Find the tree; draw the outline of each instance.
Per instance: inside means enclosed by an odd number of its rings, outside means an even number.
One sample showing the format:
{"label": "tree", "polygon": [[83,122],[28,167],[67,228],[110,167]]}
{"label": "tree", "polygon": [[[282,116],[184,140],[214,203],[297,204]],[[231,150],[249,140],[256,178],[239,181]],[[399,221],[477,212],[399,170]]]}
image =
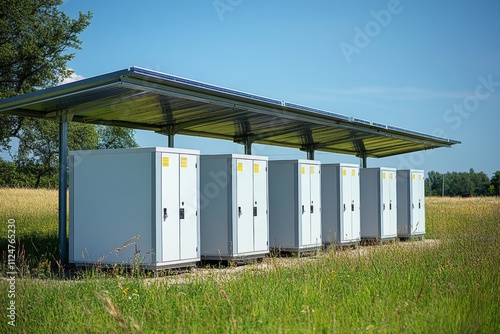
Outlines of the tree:
{"label": "tree", "polygon": [[[11,154],[13,161],[0,161],[0,186],[20,187],[56,187],[58,183],[59,143],[58,128],[58,123],[41,119],[32,119],[28,118],[24,122],[22,130],[18,133],[19,143],[17,152]],[[138,146],[133,137],[134,131],[130,129],[117,128],[105,126],[97,126],[71,122],[68,126],[68,150],[92,150],[102,148],[121,148]]]}
{"label": "tree", "polygon": [[466,194],[471,194],[475,196],[498,195],[500,192],[500,171],[497,171],[490,180],[484,172],[475,172],[472,168],[467,172],[448,172],[444,175],[434,171],[428,172],[428,177],[425,182],[426,192],[427,196],[440,196],[442,193],[443,178],[444,176],[445,196],[458,196]]}
{"label": "tree", "polygon": [[425,181],[429,184],[425,186],[428,188],[427,192],[426,192],[428,196],[441,196],[442,194],[442,189],[443,175],[438,172],[434,171],[430,171],[429,173],[428,171],[428,177]]}
{"label": "tree", "polygon": [[[84,14],[80,12],[77,19],[71,19],[63,12],[59,11],[58,6],[62,5],[62,0],[1,0],[0,5],[0,99],[9,97],[56,85],[63,79],[68,77],[74,72],[66,67],[67,62],[74,58],[75,53],[70,53],[67,49],[80,49],[81,42],[77,37],[90,23],[91,13]],[[13,116],[0,116],[0,144],[4,149],[9,148],[10,138],[15,137],[22,129],[25,118]]]}
{"label": "tree", "polygon": [[496,171],[492,177],[490,183],[492,187],[493,185],[493,191],[494,191],[493,195],[500,196],[500,171]]}
{"label": "tree", "polygon": [[135,142],[134,135],[134,130],[118,127],[106,126],[98,125],[97,128],[98,138],[97,149],[112,149],[121,148],[136,147],[139,145]]}
{"label": "tree", "polygon": [[[91,13],[84,14],[80,12],[76,19],[72,19],[58,9],[63,0],[1,0],[0,5],[0,99],[26,93],[56,85],[74,72],[67,68],[67,63],[76,55],[68,51],[81,49],[81,42],[77,37],[90,23]],[[47,120],[0,115],[0,149],[9,151],[14,161],[0,161],[0,185],[17,186],[51,187],[57,185],[58,146],[59,148],[58,124]],[[129,147],[138,146],[133,138],[134,130],[112,128],[74,123],[70,123],[68,130],[68,146],[70,150],[87,149]],[[11,138],[19,138],[19,145],[16,152],[12,153]]]}
{"label": "tree", "polygon": [[[14,155],[14,160],[17,166],[19,173],[25,174],[32,183],[28,185],[37,188],[41,186],[48,187],[55,187],[57,184],[57,175],[59,159],[59,146],[58,123],[41,119],[26,119],[22,131],[19,136],[19,145],[17,154]],[[70,150],[87,149],[93,149],[97,147],[98,135],[93,126],[84,124],[73,123],[69,123],[68,127],[68,146]]]}

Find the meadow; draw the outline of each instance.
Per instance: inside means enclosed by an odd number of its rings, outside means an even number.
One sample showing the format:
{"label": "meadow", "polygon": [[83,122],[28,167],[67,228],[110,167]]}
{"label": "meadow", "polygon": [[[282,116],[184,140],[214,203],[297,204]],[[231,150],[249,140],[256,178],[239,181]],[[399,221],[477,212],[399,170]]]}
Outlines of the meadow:
{"label": "meadow", "polygon": [[[147,333],[459,333],[500,333],[500,198],[426,198],[426,216],[427,232],[425,241],[398,241],[384,245],[361,246],[342,250],[330,248],[308,257],[268,257],[259,263],[221,268],[196,268],[186,271],[175,271],[157,274],[136,269],[130,271],[118,267],[108,270],[97,268],[68,275],[57,260],[57,192],[52,190],[0,189],[0,306],[0,333],[16,332],[27,333],[111,333],[124,332]],[[15,284],[16,328],[9,327],[7,313],[9,283],[7,279],[8,219],[16,220],[17,274]]]}

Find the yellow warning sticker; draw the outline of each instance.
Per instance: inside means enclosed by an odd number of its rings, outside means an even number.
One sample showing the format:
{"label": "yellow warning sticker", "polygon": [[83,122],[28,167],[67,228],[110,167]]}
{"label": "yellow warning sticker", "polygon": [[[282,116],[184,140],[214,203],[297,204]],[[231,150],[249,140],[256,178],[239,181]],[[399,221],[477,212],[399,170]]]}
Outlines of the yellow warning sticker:
{"label": "yellow warning sticker", "polygon": [[344,168],[342,171],[343,176],[346,176],[346,171]]}
{"label": "yellow warning sticker", "polygon": [[162,166],[165,167],[169,167],[169,157],[163,157],[162,160]]}
{"label": "yellow warning sticker", "polygon": [[188,166],[188,161],[187,157],[181,157],[181,168],[187,168]]}
{"label": "yellow warning sticker", "polygon": [[259,173],[259,164],[258,163],[254,163],[254,173]]}
{"label": "yellow warning sticker", "polygon": [[314,166],[311,166],[311,174],[314,174]]}
{"label": "yellow warning sticker", "polygon": [[356,170],[354,169],[353,168],[351,172],[352,176],[355,176],[356,174]]}
{"label": "yellow warning sticker", "polygon": [[390,179],[393,179],[393,173],[390,173]]}
{"label": "yellow warning sticker", "polygon": [[242,163],[238,163],[237,166],[237,171],[239,172],[243,171],[243,164]]}
{"label": "yellow warning sticker", "polygon": [[301,173],[304,174],[305,174],[305,168],[303,165],[301,168]]}
{"label": "yellow warning sticker", "polygon": [[422,180],[422,175],[419,175],[419,180]]}
{"label": "yellow warning sticker", "polygon": [[382,174],[382,178],[385,179],[386,179],[386,174],[384,171]]}
{"label": "yellow warning sticker", "polygon": [[415,174],[412,174],[412,179],[415,180]]}

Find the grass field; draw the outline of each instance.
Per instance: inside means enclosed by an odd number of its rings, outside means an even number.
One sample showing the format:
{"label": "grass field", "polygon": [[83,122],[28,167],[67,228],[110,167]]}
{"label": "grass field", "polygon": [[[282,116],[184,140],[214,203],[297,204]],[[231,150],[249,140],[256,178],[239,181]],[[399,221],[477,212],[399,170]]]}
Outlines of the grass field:
{"label": "grass field", "polygon": [[[14,332],[37,333],[104,333],[123,332],[166,333],[470,333],[500,333],[500,198],[426,198],[427,232],[425,242],[398,242],[382,246],[366,246],[345,250],[328,249],[313,257],[293,258],[268,257],[258,264],[218,269],[196,268],[188,272],[153,277],[151,273],[139,271],[127,272],[118,268],[106,272],[96,269],[61,279],[57,263],[57,191],[0,189],[0,246],[1,262],[0,298],[1,312],[0,333]],[[18,274],[15,287],[16,329],[8,325],[7,311],[9,283],[6,278],[7,266],[7,221],[15,219]]]}

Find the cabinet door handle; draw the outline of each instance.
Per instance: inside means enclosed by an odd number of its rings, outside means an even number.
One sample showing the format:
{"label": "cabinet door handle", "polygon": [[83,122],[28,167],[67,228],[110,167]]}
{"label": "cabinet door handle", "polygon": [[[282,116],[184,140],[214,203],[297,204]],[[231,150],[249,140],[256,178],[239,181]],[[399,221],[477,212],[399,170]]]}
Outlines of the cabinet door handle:
{"label": "cabinet door handle", "polygon": [[242,214],[242,210],[240,205],[238,208],[238,216],[240,217]]}
{"label": "cabinet door handle", "polygon": [[163,220],[167,220],[166,219],[168,216],[167,212],[167,208],[163,208]]}
{"label": "cabinet door handle", "polygon": [[302,205],[302,214],[306,213],[305,212],[305,207],[306,206]]}

